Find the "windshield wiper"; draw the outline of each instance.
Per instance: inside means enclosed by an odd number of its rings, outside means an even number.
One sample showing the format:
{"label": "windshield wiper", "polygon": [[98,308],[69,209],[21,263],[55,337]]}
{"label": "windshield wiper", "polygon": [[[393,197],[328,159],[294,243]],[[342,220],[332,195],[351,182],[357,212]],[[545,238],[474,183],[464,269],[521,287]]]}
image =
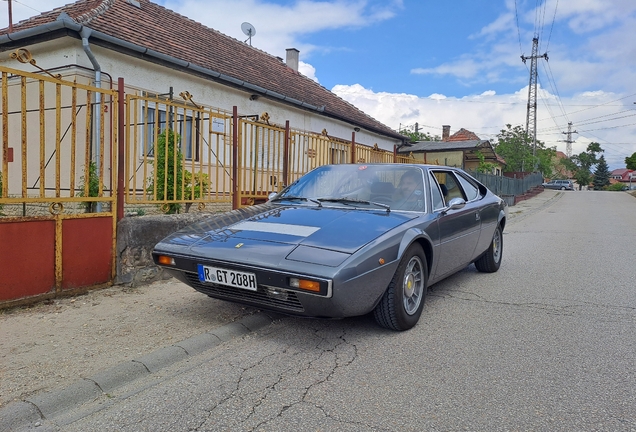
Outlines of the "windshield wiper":
{"label": "windshield wiper", "polygon": [[386,209],[390,213],[390,206],[386,204],[381,203],[372,201],[362,200],[350,198],[319,198],[318,201],[325,202],[336,202],[346,204],[357,204],[374,205]]}
{"label": "windshield wiper", "polygon": [[272,199],[271,202],[288,200],[289,201],[309,201],[316,204],[320,207],[322,207],[322,204],[317,200],[310,198],[303,197],[299,196],[283,196]]}

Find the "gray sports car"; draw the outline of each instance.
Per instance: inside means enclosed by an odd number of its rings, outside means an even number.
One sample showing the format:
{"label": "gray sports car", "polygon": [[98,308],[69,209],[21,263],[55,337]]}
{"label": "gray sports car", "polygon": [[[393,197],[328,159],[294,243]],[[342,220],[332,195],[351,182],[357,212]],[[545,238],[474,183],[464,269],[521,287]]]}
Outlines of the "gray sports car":
{"label": "gray sports car", "polygon": [[178,279],[210,297],[232,301],[294,315],[337,318],[373,313],[378,325],[394,330],[408,330],[417,323],[422,312],[427,287],[473,263],[480,272],[496,272],[500,267],[503,249],[503,233],[508,211],[505,202],[461,169],[441,166],[396,164],[348,165],[324,165],[313,170],[262,204],[210,217],[175,233],[158,243],[153,252],[155,263],[167,269]]}

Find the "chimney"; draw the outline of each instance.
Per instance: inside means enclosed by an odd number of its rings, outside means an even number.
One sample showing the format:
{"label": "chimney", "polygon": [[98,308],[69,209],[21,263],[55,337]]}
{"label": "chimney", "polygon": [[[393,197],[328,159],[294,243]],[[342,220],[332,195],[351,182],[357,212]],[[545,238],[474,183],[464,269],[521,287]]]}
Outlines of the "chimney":
{"label": "chimney", "polygon": [[443,125],[442,128],[443,129],[442,134],[442,141],[447,141],[449,140],[450,132],[450,125]]}
{"label": "chimney", "polygon": [[298,72],[299,62],[299,52],[300,51],[295,48],[290,48],[286,49],[286,65],[295,71]]}

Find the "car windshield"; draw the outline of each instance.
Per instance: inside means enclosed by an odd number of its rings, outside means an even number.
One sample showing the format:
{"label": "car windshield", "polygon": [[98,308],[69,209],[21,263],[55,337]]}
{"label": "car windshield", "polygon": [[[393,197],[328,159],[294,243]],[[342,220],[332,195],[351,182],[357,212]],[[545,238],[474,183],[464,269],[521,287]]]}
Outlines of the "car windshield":
{"label": "car windshield", "polygon": [[297,203],[305,202],[314,204],[319,203],[323,206],[330,206],[383,209],[391,210],[424,211],[425,207],[422,169],[415,166],[398,164],[376,165],[360,165],[345,164],[322,166],[312,171],[299,179],[273,199],[280,202],[287,200]]}

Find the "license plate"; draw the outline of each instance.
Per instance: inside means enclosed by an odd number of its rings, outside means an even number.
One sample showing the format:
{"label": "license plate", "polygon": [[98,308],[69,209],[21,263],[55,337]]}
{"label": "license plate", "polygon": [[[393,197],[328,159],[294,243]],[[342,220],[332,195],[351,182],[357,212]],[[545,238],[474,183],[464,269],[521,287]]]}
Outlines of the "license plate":
{"label": "license plate", "polygon": [[206,266],[199,264],[198,269],[199,280],[202,282],[206,282],[218,284],[255,291],[257,290],[257,284],[256,275],[253,273]]}

